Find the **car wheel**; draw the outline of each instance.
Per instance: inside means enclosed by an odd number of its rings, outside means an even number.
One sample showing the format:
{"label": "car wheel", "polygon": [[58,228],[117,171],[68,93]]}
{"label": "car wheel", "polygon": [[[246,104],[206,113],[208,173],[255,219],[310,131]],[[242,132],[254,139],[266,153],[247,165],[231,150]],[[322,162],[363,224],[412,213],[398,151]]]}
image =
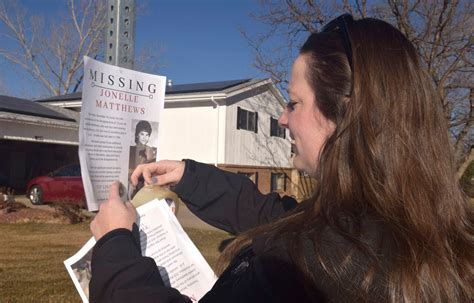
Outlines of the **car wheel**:
{"label": "car wheel", "polygon": [[36,185],[35,185],[31,187],[28,197],[32,204],[37,205],[39,205],[43,203],[43,192],[40,186]]}

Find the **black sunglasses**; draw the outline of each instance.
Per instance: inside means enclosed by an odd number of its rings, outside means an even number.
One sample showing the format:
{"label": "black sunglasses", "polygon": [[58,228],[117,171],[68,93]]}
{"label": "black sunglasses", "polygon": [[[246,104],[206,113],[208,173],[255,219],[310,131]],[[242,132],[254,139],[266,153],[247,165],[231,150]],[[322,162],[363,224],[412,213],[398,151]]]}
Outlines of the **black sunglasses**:
{"label": "black sunglasses", "polygon": [[352,59],[352,51],[349,34],[348,29],[348,24],[353,22],[353,18],[352,15],[345,13],[334,19],[322,27],[321,33],[325,32],[329,32],[337,30],[340,34],[349,64],[351,71],[353,70]]}

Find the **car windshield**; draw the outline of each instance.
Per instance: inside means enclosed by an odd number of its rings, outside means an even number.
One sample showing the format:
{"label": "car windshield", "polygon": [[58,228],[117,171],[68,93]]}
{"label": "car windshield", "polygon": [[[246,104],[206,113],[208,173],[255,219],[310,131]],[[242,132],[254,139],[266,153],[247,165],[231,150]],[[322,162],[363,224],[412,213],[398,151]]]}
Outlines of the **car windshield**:
{"label": "car windshield", "polygon": [[52,176],[59,177],[69,176],[73,176],[76,177],[81,176],[80,167],[78,164],[73,164],[75,165],[69,165],[61,168],[52,173]]}

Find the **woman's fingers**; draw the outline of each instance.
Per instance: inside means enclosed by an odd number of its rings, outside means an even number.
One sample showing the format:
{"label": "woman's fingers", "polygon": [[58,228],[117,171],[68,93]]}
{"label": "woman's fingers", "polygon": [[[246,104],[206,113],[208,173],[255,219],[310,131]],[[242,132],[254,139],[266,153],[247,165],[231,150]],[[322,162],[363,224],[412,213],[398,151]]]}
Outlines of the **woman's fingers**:
{"label": "woman's fingers", "polygon": [[120,187],[120,183],[117,181],[116,181],[112,183],[109,188],[109,201],[117,201],[115,200],[121,201],[120,194],[119,195]]}
{"label": "woman's fingers", "polygon": [[160,162],[154,162],[156,163],[142,164],[137,166],[137,167],[132,174],[130,180],[131,178],[132,185],[137,186],[139,177],[143,175],[144,178],[147,183],[151,183],[151,181],[152,173],[159,174],[160,171],[162,171],[161,167]]}
{"label": "woman's fingers", "polygon": [[174,184],[178,182],[176,182],[176,178],[177,177],[173,176],[173,172],[165,174],[156,177],[156,184],[161,186],[170,184]]}
{"label": "woman's fingers", "polygon": [[[146,184],[148,184],[146,185],[152,184],[152,177],[153,173],[151,169],[154,169],[154,172],[158,173],[158,168],[154,166],[157,166],[158,165],[154,165],[153,167],[147,166],[144,167],[143,170],[142,174]],[[157,162],[156,164],[158,164]]]}
{"label": "woman's fingers", "polygon": [[109,188],[109,199],[100,204],[98,213],[95,217],[90,226],[92,232],[96,240],[100,239],[105,234],[117,228],[126,228],[131,230],[136,218],[136,210],[130,202],[122,202],[119,192],[121,186],[119,182],[113,182]]}
{"label": "woman's fingers", "polygon": [[137,186],[139,177],[142,176],[147,184],[153,184],[153,177],[156,177],[158,185],[162,185],[175,184],[179,182],[184,172],[185,163],[181,161],[173,161],[166,160],[157,162],[139,165],[134,171],[131,176],[132,185]]}

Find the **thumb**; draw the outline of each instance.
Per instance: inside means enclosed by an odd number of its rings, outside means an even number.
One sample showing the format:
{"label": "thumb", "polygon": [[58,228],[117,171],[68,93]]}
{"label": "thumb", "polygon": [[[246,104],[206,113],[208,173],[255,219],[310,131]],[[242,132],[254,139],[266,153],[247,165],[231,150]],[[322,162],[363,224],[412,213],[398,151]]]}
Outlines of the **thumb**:
{"label": "thumb", "polygon": [[109,190],[109,201],[113,201],[116,200],[121,201],[121,198],[119,193],[120,187],[120,183],[117,181],[115,181],[110,185]]}

